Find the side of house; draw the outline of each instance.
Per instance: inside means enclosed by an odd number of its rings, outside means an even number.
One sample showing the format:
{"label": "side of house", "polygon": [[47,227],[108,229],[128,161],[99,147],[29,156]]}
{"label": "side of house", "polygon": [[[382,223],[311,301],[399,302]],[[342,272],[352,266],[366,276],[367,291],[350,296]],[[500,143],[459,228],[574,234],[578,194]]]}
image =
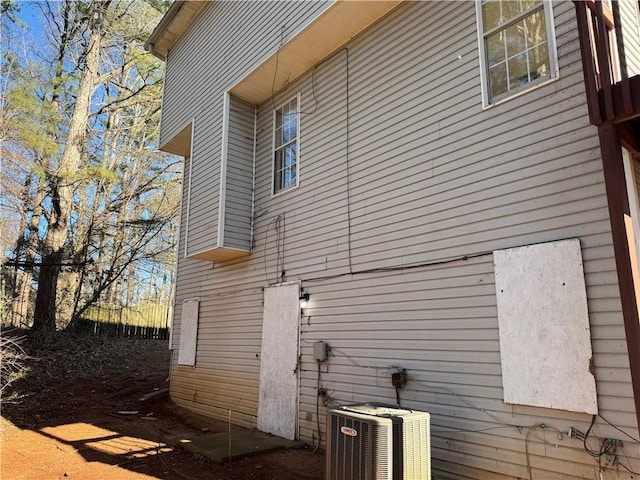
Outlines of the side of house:
{"label": "side of house", "polygon": [[[324,438],[326,406],[371,401],[394,403],[431,413],[433,478],[592,478],[600,473],[614,479],[640,469],[636,416],[597,132],[588,120],[574,6],[569,2],[556,2],[537,11],[539,28],[546,28],[550,38],[526,50],[532,59],[547,48],[549,61],[528,60],[527,79],[499,77],[500,62],[479,49],[498,27],[487,26],[478,34],[482,10],[471,2],[215,2],[203,4],[168,54],[161,135],[162,148],[186,156],[174,326],[171,396],[177,403],[199,413],[278,433],[282,430],[313,444]],[[501,266],[499,259],[532,245],[559,245],[566,240],[578,246],[579,257],[570,264],[583,272],[584,316],[589,359],[578,368],[596,383],[590,407],[550,408],[506,401],[504,342],[502,325],[504,293],[496,289]],[[354,33],[338,26],[338,9],[360,3],[362,23]],[[563,345],[548,337],[522,349],[553,359]],[[565,389],[541,392],[543,405],[563,396],[571,403],[582,389],[569,383]],[[556,266],[540,264],[534,249],[518,279]],[[405,368],[408,384],[398,392],[391,385],[389,367]],[[326,25],[335,41],[334,52],[326,57],[318,25]],[[332,348],[327,362],[314,361],[313,345],[322,340]],[[607,438],[623,441],[614,456],[598,455]],[[318,61],[296,69],[295,64],[314,55],[298,53],[310,45],[320,52]],[[586,442],[566,434],[570,427],[591,435]],[[288,406],[281,425],[273,425],[273,412]],[[309,293],[308,305],[299,310],[299,293]],[[289,372],[290,387],[277,384]],[[541,386],[552,375],[541,372]],[[632,8],[624,20],[633,25]],[[537,366],[524,364],[523,375]],[[180,357],[189,348],[196,355]]]}

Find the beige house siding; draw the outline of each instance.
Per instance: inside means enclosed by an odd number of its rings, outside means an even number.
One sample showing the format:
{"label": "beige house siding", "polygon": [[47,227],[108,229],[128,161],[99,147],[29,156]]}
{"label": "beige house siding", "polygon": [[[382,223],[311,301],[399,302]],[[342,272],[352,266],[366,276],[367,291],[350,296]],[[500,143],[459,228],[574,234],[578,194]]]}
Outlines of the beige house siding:
{"label": "beige house siding", "polygon": [[[332,1],[289,1],[273,2],[251,1],[214,1],[208,3],[168,56],[167,60],[160,144],[164,144],[175,135],[194,113],[208,121],[221,122],[219,113],[222,106],[223,94],[244,77],[264,59],[330,5]],[[207,134],[207,138],[218,139]]]}
{"label": "beige house siding", "polygon": [[639,3],[635,0],[619,0],[620,13],[627,66],[629,76],[640,75],[640,31],[639,24],[640,20],[639,9]]}
{"label": "beige house siding", "polygon": [[194,116],[196,120],[193,135],[193,163],[189,215],[188,252],[191,256],[218,247],[220,168],[223,125],[222,111],[225,93],[258,64],[322,11],[330,2],[287,2],[215,1],[208,4],[167,57],[160,140],[162,146],[179,132]]}
{"label": "beige house siding", "polygon": [[183,217],[182,222],[189,221],[189,228],[187,234],[187,254],[192,255],[217,246],[220,180],[220,164],[221,152],[218,146],[213,152],[210,146],[205,144],[201,140],[210,127],[213,136],[221,136],[222,126],[221,119],[212,125],[199,118],[194,122],[193,135],[191,175],[186,185],[190,194],[188,199],[183,199],[188,205],[187,218]]}
{"label": "beige house siding", "polygon": [[[259,383],[263,287],[277,282],[301,280],[311,299],[301,318],[300,438],[309,442],[316,438],[316,364],[312,356],[312,343],[324,339],[333,349],[321,382],[333,403],[396,400],[387,369],[394,364],[408,369],[409,383],[400,393],[403,406],[432,412],[433,473],[437,479],[530,477],[550,479],[595,478],[598,464],[583,449],[582,442],[564,435],[570,425],[586,433],[591,419],[589,415],[503,403],[492,250],[569,238],[580,238],[585,271],[599,409],[604,418],[638,438],[597,133],[588,123],[573,3],[557,2],[554,7],[560,78],[491,108],[482,109],[475,9],[473,2],[420,2],[404,4],[379,23],[273,100],[277,106],[301,92],[300,186],[272,198],[271,181],[273,103],[258,107],[254,246],[252,256],[223,264],[179,258],[173,345],[178,345],[181,301],[194,297],[200,298],[200,324],[195,368],[173,366],[170,396],[180,405],[224,420],[230,415],[240,425],[255,426]],[[284,4],[214,2],[169,56],[165,100],[173,127],[163,118],[163,139],[169,139],[188,118],[195,118],[193,175],[189,229],[200,232],[191,222],[216,205],[221,139],[222,94],[270,49],[277,48],[284,16],[276,13]],[[252,9],[247,24],[266,16],[272,21],[259,54],[240,41],[223,47],[218,43],[245,27],[224,16],[239,8]],[[227,58],[208,59],[209,69],[222,68],[229,75],[209,75],[200,88],[183,79],[205,80],[180,62],[207,49],[192,45],[212,34],[210,56],[221,50]],[[625,441],[625,464],[638,471],[638,446],[599,419],[591,434]],[[182,90],[200,99],[187,99],[173,106]],[[321,404],[321,422],[324,438],[325,407]],[[425,264],[425,267],[401,270],[396,267]],[[606,469],[607,478],[618,478],[615,470]],[[198,97],[204,89],[211,94],[206,100]]]}
{"label": "beige house siding", "polygon": [[227,153],[225,172],[226,186],[225,190],[224,223],[224,233],[223,246],[249,251],[251,250],[252,191],[253,187],[253,172],[255,124],[256,111],[255,107],[230,95]]}

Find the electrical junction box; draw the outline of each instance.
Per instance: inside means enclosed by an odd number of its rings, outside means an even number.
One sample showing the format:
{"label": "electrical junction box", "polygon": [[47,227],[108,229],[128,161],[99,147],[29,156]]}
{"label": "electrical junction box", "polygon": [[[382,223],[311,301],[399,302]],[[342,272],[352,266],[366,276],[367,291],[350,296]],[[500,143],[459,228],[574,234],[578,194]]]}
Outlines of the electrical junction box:
{"label": "electrical junction box", "polygon": [[326,361],[328,357],[328,344],[323,341],[318,341],[313,344],[313,356],[316,361]]}

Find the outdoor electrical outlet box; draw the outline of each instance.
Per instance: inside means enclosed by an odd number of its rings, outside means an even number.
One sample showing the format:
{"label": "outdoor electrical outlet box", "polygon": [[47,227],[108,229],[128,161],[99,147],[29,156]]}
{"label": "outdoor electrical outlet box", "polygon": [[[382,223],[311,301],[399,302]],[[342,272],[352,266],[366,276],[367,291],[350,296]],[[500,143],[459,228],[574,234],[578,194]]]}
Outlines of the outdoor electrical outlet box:
{"label": "outdoor electrical outlet box", "polygon": [[328,344],[323,341],[318,341],[313,344],[313,356],[316,361],[326,361],[328,356]]}
{"label": "outdoor electrical outlet box", "polygon": [[396,388],[402,388],[406,385],[407,381],[407,372],[405,368],[399,367],[391,367],[388,372],[391,373],[392,381],[392,385]]}

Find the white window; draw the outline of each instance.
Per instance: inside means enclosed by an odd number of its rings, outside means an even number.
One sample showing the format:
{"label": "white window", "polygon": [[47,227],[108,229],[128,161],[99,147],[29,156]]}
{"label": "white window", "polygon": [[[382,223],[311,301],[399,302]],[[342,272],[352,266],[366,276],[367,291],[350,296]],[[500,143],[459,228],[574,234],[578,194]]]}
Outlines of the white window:
{"label": "white window", "polygon": [[551,3],[543,0],[483,0],[477,2],[482,75],[485,105],[496,102],[511,95],[558,76]]}
{"label": "white window", "polygon": [[298,185],[299,157],[299,113],[298,109],[299,101],[299,97],[296,97],[285,104],[274,112],[274,149],[273,172],[273,195],[277,194]]}

